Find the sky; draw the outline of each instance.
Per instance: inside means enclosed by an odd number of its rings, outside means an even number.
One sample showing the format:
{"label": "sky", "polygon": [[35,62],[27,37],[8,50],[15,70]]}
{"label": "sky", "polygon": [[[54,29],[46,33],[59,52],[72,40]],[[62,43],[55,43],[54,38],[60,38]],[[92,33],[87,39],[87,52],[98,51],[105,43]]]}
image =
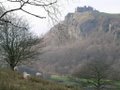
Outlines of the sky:
{"label": "sky", "polygon": [[[59,9],[61,13],[61,16],[59,16],[59,20],[58,22],[62,21],[63,20],[64,20],[65,15],[70,12],[74,12],[76,7],[84,6],[87,5],[85,6],[90,6],[97,10],[101,11],[99,12],[114,13],[120,13],[120,0],[65,0],[67,1],[63,0],[60,1],[58,0],[59,2]],[[45,34],[45,33],[49,31],[51,27],[53,27],[54,24],[50,23],[48,20],[44,19],[40,19],[26,14],[22,12],[20,12],[16,13],[20,16],[22,16],[27,19],[30,24],[31,30],[31,31],[37,35]],[[39,15],[44,15],[44,12],[41,12],[43,11],[35,8],[34,10],[34,7],[30,7],[32,8],[29,8],[29,10],[38,14]],[[11,8],[15,8],[16,6],[12,4],[11,6],[14,6]],[[7,2],[6,6],[7,4],[9,9],[9,5],[8,3]]]}

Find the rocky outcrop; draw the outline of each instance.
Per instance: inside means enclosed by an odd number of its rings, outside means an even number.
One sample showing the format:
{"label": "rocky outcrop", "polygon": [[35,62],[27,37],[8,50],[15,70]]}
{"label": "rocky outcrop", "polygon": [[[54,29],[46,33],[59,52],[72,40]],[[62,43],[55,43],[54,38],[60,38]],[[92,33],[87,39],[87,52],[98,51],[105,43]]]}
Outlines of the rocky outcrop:
{"label": "rocky outcrop", "polygon": [[78,7],[74,13],[69,13],[65,16],[65,20],[63,21],[62,21],[53,27],[51,29],[45,36],[45,40],[48,45],[58,46],[68,44],[66,43],[71,43],[72,41],[72,43],[77,40],[81,40],[83,38],[89,36],[90,33],[95,31],[102,30],[106,32],[110,31],[114,31],[115,33],[115,31],[120,29],[120,15],[118,14],[114,15],[116,14],[109,14],[100,12],[96,10],[91,7],[87,6],[89,7],[83,6],[85,7]]}

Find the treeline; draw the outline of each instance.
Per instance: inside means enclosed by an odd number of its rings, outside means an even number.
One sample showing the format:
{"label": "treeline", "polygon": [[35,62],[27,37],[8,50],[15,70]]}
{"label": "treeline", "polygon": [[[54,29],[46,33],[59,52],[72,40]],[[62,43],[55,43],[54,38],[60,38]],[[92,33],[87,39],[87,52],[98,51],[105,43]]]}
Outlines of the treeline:
{"label": "treeline", "polygon": [[[119,61],[120,55],[119,57],[120,51],[120,49],[119,34],[115,34],[114,32],[107,32],[101,30],[94,32],[89,35],[85,37],[83,37],[77,40],[64,45],[65,46],[55,47],[51,47],[49,48],[50,50],[46,52],[42,55],[41,55],[40,59],[42,64],[41,67],[48,71],[57,72],[63,74],[67,73],[71,73],[77,70],[78,68],[78,71],[80,66],[81,68],[81,65],[87,63],[85,62],[90,61],[88,62],[96,60],[107,62],[111,64],[110,67],[114,69],[114,70],[118,70],[116,71],[116,75],[118,71],[119,72]],[[111,76],[113,75],[111,74],[110,74]],[[113,77],[116,78],[118,77]],[[44,65],[45,63],[45,67]]]}

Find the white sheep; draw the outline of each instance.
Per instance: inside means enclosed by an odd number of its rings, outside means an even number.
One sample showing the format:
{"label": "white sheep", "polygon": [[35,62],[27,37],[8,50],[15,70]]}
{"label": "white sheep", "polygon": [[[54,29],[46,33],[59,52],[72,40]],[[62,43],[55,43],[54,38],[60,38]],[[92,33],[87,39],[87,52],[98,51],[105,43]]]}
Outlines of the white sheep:
{"label": "white sheep", "polygon": [[18,67],[16,65],[14,68],[14,71],[18,71]]}
{"label": "white sheep", "polygon": [[37,72],[36,75],[37,77],[41,77],[43,75],[39,72]]}
{"label": "white sheep", "polygon": [[26,79],[30,78],[30,74],[26,73],[28,72],[23,72],[23,78]]}

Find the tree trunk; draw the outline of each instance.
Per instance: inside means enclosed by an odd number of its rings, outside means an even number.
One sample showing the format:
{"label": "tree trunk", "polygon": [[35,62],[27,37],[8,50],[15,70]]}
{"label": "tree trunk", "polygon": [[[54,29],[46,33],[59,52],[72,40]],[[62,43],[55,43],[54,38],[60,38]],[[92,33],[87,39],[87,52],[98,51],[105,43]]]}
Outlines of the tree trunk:
{"label": "tree trunk", "polygon": [[11,64],[10,65],[11,70],[15,71],[14,70],[15,65]]}
{"label": "tree trunk", "polygon": [[101,79],[99,77],[97,81],[97,87],[96,85],[97,90],[100,90],[101,88]]}

